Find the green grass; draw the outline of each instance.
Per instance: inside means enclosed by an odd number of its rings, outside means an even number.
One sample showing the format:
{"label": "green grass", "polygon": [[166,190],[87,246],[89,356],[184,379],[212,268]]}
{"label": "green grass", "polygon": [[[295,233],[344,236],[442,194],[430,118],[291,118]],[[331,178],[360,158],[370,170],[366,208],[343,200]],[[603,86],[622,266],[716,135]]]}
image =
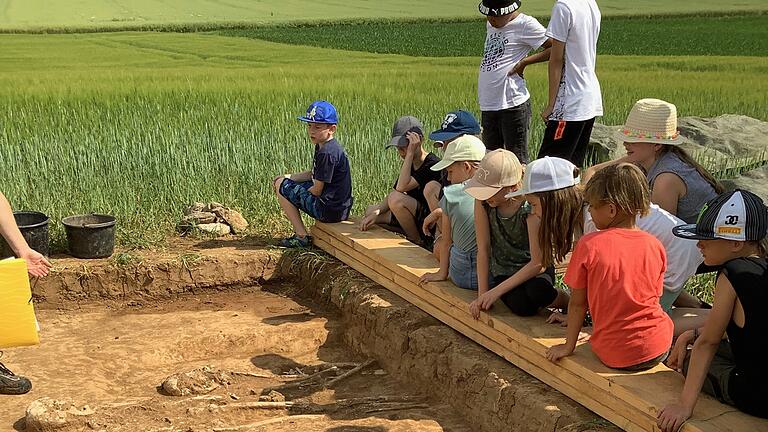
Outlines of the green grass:
{"label": "green grass", "polygon": [[[223,30],[218,34],[246,37],[284,43],[359,51],[433,57],[478,56],[482,54],[486,31],[485,21],[480,17],[470,20],[441,22],[391,21],[370,22],[362,24],[339,23],[329,24],[310,24],[299,26],[260,27]],[[699,16],[640,18],[609,18],[603,20],[598,47],[598,54],[664,56],[695,55],[768,56],[768,14],[743,16]]]}
{"label": "green grass", "polygon": [[[274,175],[310,168],[312,151],[302,124],[294,119],[312,99],[326,98],[337,106],[341,119],[338,136],[351,157],[357,213],[387,192],[399,166],[395,153],[384,149],[393,120],[406,113],[420,117],[428,129],[436,128],[445,112],[464,107],[476,112],[476,58],[423,58],[331,50],[201,34],[145,33],[113,33],[78,35],[0,35],[0,131],[0,188],[17,208],[44,211],[56,221],[65,215],[92,212],[112,213],[119,218],[119,242],[132,247],[145,245],[171,231],[183,208],[193,201],[216,201],[242,209],[256,230],[275,232],[285,228],[269,184]],[[767,120],[764,97],[768,90],[766,61],[759,58],[727,57],[630,57],[602,56],[598,71],[604,92],[607,125],[621,123],[635,100],[654,95],[677,103],[681,115],[715,116],[724,113],[739,113]],[[544,105],[546,66],[531,66],[527,75],[536,111]],[[534,119],[531,143],[534,151],[541,138],[543,123]],[[53,235],[61,239],[60,228]]]}
{"label": "green grass", "polygon": [[[477,1],[449,0],[408,1],[404,0],[373,1],[369,0],[348,0],[344,2],[323,2],[303,0],[110,0],[47,1],[43,0],[0,0],[0,30],[39,30],[54,31],[128,29],[159,29],[162,25],[178,29],[204,28],[214,26],[263,24],[288,22],[369,18],[373,19],[471,17],[478,16]],[[603,0],[598,3],[604,16],[629,15],[649,15],[699,13],[719,13],[739,11],[768,11],[764,0],[742,0],[737,3],[725,3],[714,0],[701,0],[694,2],[675,2],[664,0],[645,0],[641,2],[626,0]],[[538,16],[548,16],[551,10],[554,0],[525,1],[524,9],[527,13]]]}

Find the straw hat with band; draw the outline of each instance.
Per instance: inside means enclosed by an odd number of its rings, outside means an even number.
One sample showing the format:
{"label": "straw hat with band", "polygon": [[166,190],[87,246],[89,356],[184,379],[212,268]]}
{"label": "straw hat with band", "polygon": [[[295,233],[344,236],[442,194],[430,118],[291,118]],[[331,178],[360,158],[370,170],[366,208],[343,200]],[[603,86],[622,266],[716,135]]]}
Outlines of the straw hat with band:
{"label": "straw hat with band", "polygon": [[467,193],[476,199],[483,201],[487,200],[499,192],[502,188],[516,185],[520,182],[523,172],[523,168],[515,154],[505,149],[497,149],[486,154],[482,160],[479,167],[472,178],[465,184],[464,189]]}
{"label": "straw hat with band", "polygon": [[487,16],[501,16],[511,14],[520,8],[521,2],[520,0],[484,0],[477,6],[480,13]]}
{"label": "straw hat with band", "polygon": [[631,110],[624,125],[614,135],[619,142],[640,143],[648,143],[680,146],[685,140],[677,129],[677,110],[675,105],[658,99],[642,99],[637,101]]}
{"label": "straw hat with band", "polygon": [[552,191],[574,186],[580,182],[580,177],[574,177],[576,166],[569,161],[561,158],[547,156],[543,158],[532,161],[526,166],[521,188],[506,195],[507,198],[515,197],[533,193]]}

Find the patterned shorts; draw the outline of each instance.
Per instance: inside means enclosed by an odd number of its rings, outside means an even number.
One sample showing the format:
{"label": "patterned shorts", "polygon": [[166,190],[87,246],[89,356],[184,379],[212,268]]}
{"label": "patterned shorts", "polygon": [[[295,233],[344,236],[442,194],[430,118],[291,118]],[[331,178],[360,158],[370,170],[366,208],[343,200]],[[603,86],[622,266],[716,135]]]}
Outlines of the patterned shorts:
{"label": "patterned shorts", "polygon": [[290,179],[284,179],[281,184],[279,191],[281,195],[297,208],[316,220],[321,219],[317,206],[318,202],[318,198],[309,192],[308,189],[313,186],[313,181],[300,182],[296,182]]}

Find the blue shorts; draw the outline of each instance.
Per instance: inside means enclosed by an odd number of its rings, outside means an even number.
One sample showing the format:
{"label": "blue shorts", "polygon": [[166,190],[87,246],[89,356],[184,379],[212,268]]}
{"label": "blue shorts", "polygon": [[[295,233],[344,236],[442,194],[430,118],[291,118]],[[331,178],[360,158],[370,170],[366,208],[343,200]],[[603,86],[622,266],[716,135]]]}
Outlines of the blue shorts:
{"label": "blue shorts", "polygon": [[318,198],[307,190],[313,186],[313,181],[297,182],[287,178],[282,181],[279,190],[280,194],[284,197],[293,205],[298,209],[304,212],[316,220],[321,220],[320,212],[318,209]]}
{"label": "blue shorts", "polygon": [[477,264],[477,251],[466,252],[451,244],[449,263],[449,278],[460,288],[478,291]]}

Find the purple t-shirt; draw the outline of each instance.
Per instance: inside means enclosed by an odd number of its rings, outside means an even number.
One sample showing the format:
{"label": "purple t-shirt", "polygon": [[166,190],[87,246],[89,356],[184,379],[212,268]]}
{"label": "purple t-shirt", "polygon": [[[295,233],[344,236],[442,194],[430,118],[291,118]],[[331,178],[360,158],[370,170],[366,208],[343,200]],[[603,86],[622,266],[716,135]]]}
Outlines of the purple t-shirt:
{"label": "purple t-shirt", "polygon": [[352,192],[352,185],[349,161],[342,146],[334,138],[321,146],[316,144],[313,162],[312,179],[324,182],[324,188],[318,200],[318,209],[324,220],[345,220],[353,203]]}

